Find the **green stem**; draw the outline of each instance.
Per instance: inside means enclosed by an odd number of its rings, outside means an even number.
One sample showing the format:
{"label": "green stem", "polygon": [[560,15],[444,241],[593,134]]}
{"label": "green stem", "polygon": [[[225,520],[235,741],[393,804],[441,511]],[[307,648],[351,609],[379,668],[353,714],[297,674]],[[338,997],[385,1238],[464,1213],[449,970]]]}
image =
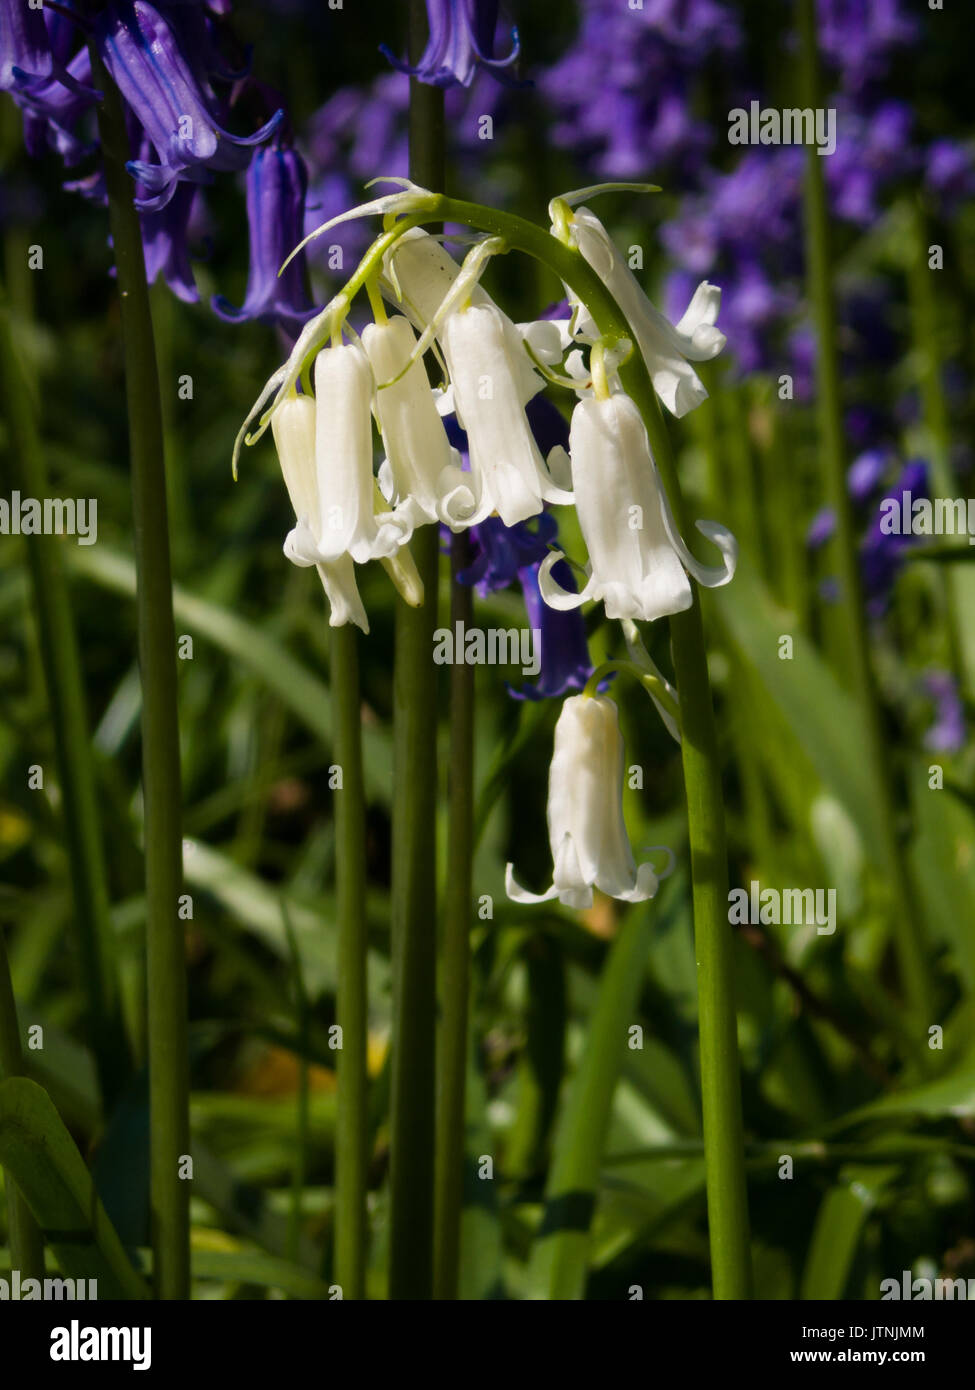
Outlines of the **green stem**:
{"label": "green stem", "polygon": [[[433,1286],[433,1205],[435,1112],[437,683],[432,655],[438,596],[439,536],[437,527],[426,527],[413,538],[413,553],[426,598],[418,609],[397,598],[395,623],[392,893],[393,1035],[392,1040],[390,1146],[391,1154],[389,1298],[429,1299]],[[442,188],[444,173],[443,90],[411,80],[409,117],[410,177],[425,187]],[[426,10],[423,0],[410,0],[410,52],[416,59],[426,39]]]}
{"label": "green stem", "polygon": [[[704,1138],[707,1154],[709,1226],[714,1297],[725,1299],[750,1297],[751,1280],[733,965],[733,939],[727,916],[728,876],[720,760],[713,711],[699,596],[695,587],[692,607],[669,620],[680,704],[683,763],[687,803],[697,957]],[[450,198],[442,198],[432,215],[469,225],[504,238],[508,245],[546,263],[586,303],[603,337],[633,337],[627,321],[602,281],[582,257],[543,229],[515,215]],[[619,371],[621,382],[640,410],[676,520],[686,534],[687,517],[668,434],[646,365],[637,353]]]}
{"label": "green stem", "polygon": [[160,391],[140,224],[133,200],[133,183],[124,166],[130,151],[121,100],[93,49],[93,77],[104,96],[98,116],[119,290],[130,448],[136,565],[139,662],[142,686],[142,753],[145,845],[151,1200],[155,1292],[163,1300],[189,1297],[189,1185],[179,1174],[180,1163],[189,1152],[189,1089],[184,931],[177,910],[182,881],[181,794],[176,655]]}
{"label": "green stem", "polygon": [[[472,897],[475,667],[456,662],[450,670],[450,730],[448,800],[447,870],[441,979],[442,1011],[438,1047],[438,1085],[436,1123],[435,1298],[456,1299],[458,1295],[465,1150],[465,1093],[468,1053],[468,1000],[470,977],[470,940]],[[470,543],[465,533],[451,537],[451,629],[461,622],[467,630],[473,622],[473,587],[460,583],[457,575],[470,563]]]}
{"label": "green stem", "polygon": [[[19,1269],[22,1277],[42,1279],[44,1274],[44,1247],[39,1228],[22,1193],[8,1170],[6,1182],[8,1213],[10,1261],[12,1269]],[[14,996],[4,934],[0,928],[0,1080],[15,1076],[26,1075]]]}
{"label": "green stem", "polygon": [[[37,535],[25,541],[56,751],[73,894],[75,924],[87,1011],[88,1034],[98,1073],[102,1097],[107,1111],[126,1078],[130,1059],[121,1016],[109,907],[109,893],[93,755],[86,710],[82,665],[67,586],[61,564],[62,546],[56,537]],[[44,498],[49,492],[43,455],[27,382],[15,348],[8,311],[0,306],[0,373],[11,435],[8,459],[14,481],[26,497]]]}
{"label": "green stem", "polygon": [[365,794],[364,790],[357,632],[352,625],[332,629],[330,644],[330,673],[334,704],[336,759],[342,773],[342,787],[335,791],[337,921],[338,925],[338,972],[337,1019],[342,1031],[342,1045],[338,1055],[338,1087],[335,1148],[335,1278],[347,1300],[365,1297],[369,1104],[367,1060],[368,1026]]}
{"label": "green stem", "polygon": [[589,1024],[579,1067],[574,1077],[556,1135],[553,1160],[546,1185],[544,1218],[533,1246],[529,1270],[530,1296],[551,1301],[583,1299],[589,1262],[592,1220],[615,1091],[626,1052],[627,1030],[634,1023],[655,918],[648,904],[640,910],[628,913],[611,948],[599,978],[598,993]]}
{"label": "green stem", "polygon": [[[829,500],[836,517],[836,541],[834,547],[842,595],[835,608],[841,646],[841,670],[846,672],[864,715],[867,740],[865,754],[874,784],[884,840],[885,866],[892,889],[894,935],[901,985],[918,1027],[934,1018],[929,965],[915,925],[921,921],[907,864],[909,859],[900,840],[879,699],[872,671],[855,524],[847,483],[835,305],[831,285],[831,253],[823,161],[812,144],[806,151],[805,218],[809,292],[817,336],[818,410],[821,452],[826,473]],[[822,87],[817,44],[815,0],[800,0],[800,59],[804,105],[816,110],[822,103]]]}

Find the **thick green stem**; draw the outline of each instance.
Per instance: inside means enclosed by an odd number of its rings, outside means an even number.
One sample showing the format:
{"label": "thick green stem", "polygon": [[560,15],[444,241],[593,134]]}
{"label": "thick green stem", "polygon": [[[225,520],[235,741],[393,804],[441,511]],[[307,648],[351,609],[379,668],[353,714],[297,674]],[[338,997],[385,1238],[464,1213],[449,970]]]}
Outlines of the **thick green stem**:
{"label": "thick green stem", "polygon": [[[392,911],[393,1015],[390,1140],[391,1155],[389,1296],[394,1299],[429,1299],[433,1291],[436,974],[436,908],[437,670],[432,659],[438,593],[439,539],[437,527],[426,527],[413,538],[413,554],[426,596],[421,607],[411,608],[398,597],[395,620]],[[425,187],[442,188],[444,173],[443,90],[411,80],[409,121],[410,177]],[[426,39],[426,10],[422,0],[410,0],[410,54],[418,58]]]}
{"label": "thick green stem", "polygon": [[[450,671],[450,745],[449,749],[447,867],[441,978],[442,1013],[438,1045],[438,1080],[436,1126],[435,1296],[439,1299],[457,1299],[458,1286],[465,1149],[465,1093],[468,1053],[468,1007],[472,894],[475,667],[456,662]],[[451,630],[456,631],[458,622],[470,629],[473,618],[473,592],[471,586],[460,583],[457,576],[470,561],[470,546],[465,534],[451,538]]]}
{"label": "thick green stem", "polygon": [[[840,627],[841,664],[862,709],[867,739],[864,752],[873,781],[884,835],[885,866],[892,890],[894,937],[902,988],[919,1028],[932,1021],[932,992],[928,962],[915,925],[921,921],[908,868],[908,856],[899,836],[888,752],[885,743],[880,704],[871,664],[855,522],[846,479],[846,462],[835,305],[831,285],[831,253],[823,161],[813,144],[806,151],[805,217],[808,285],[817,337],[817,388],[821,452],[830,502],[836,517],[836,537],[833,550],[842,590],[835,614]],[[817,42],[815,0],[799,0],[802,91],[804,105],[816,110],[823,102]]]}
{"label": "thick green stem", "polygon": [[145,847],[152,1241],[155,1292],[162,1299],[189,1297],[189,1185],[179,1170],[189,1151],[189,1094],[186,978],[184,936],[178,909],[182,882],[181,793],[176,656],[160,392],[140,225],[133,201],[133,183],[125,168],[129,148],[122,103],[93,49],[94,82],[105,94],[99,109],[99,126],[118,281],[129,429],[137,587],[138,644],[142,691],[142,749]]}
{"label": "thick green stem", "polygon": [[[19,1270],[22,1278],[42,1279],[44,1272],[44,1245],[38,1226],[23,1195],[8,1171],[6,1180],[9,1232],[10,1268]],[[26,1074],[23,1062],[23,1054],[4,934],[0,928],[0,1080]]]}
{"label": "thick green stem", "polygon": [[[88,1035],[97,1068],[103,1100],[107,1110],[126,1079],[129,1057],[121,1016],[109,910],[109,895],[93,755],[87,718],[81,659],[68,591],[61,565],[62,544],[57,537],[36,535],[25,541],[54,736],[74,903],[74,919],[87,1012]],[[8,463],[13,480],[25,497],[43,498],[48,495],[46,471],[29,391],[16,350],[7,309],[0,306],[0,373],[11,435]]]}
{"label": "thick green stem", "polygon": [[[750,1297],[751,1281],[733,966],[733,939],[728,920],[728,874],[720,767],[699,598],[695,589],[693,607],[671,618],[671,638],[681,713],[682,751],[687,803],[699,989],[699,1013],[704,1131],[708,1174],[707,1188],[714,1297],[726,1299]],[[467,224],[503,238],[509,246],[543,261],[585,302],[603,335],[633,338],[627,321],[602,281],[578,253],[526,219],[446,197],[439,200],[434,216]],[[619,369],[622,383],[639,408],[676,518],[685,532],[687,519],[669,437],[645,363],[636,353]]]}
{"label": "thick green stem", "polygon": [[338,1056],[338,1086],[335,1152],[335,1281],[342,1287],[344,1299],[362,1299],[365,1294],[367,1223],[366,1203],[369,1129],[367,1056],[368,1026],[365,798],[363,772],[357,630],[352,625],[332,630],[330,646],[330,674],[335,720],[335,756],[342,773],[342,788],[335,791],[337,917],[338,921],[338,975],[337,1018],[342,1031],[342,1046]]}

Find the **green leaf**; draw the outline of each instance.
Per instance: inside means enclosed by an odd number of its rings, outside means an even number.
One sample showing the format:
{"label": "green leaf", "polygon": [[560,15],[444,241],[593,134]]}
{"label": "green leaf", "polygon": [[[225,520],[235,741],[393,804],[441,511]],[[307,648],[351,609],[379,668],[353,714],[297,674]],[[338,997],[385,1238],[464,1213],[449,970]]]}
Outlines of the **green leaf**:
{"label": "green leaf", "polygon": [[[331,748],[333,740],[331,692],[327,684],[314,674],[266,630],[175,585],[173,592],[174,616],[195,635],[202,636],[247,671],[257,676],[312,733]],[[73,568],[83,576],[108,589],[134,599],[136,590],[135,564],[129,557],[100,545],[96,548],[71,548],[69,556]],[[367,794],[388,800],[388,770],[392,756],[389,732],[376,722],[363,729],[363,749]]]}
{"label": "green leaf", "polygon": [[800,1300],[837,1300],[843,1297],[864,1226],[881,1190],[894,1170],[872,1170],[853,1170],[845,1175],[846,1180],[828,1191],[819,1208],[803,1273],[800,1291]]}
{"label": "green leaf", "polygon": [[529,1271],[529,1297],[553,1300],[580,1299],[584,1296],[598,1183],[616,1086],[625,1058],[628,1026],[633,1020],[644,975],[649,945],[656,918],[652,903],[628,914],[606,960],[578,1071],[574,1075],[556,1138],[541,1227],[533,1246]]}
{"label": "green leaf", "polygon": [[66,1278],[97,1280],[100,1299],[148,1299],[149,1290],[128,1259],[117,1234],[105,1212],[85,1163],[46,1092],[33,1081],[13,1076],[0,1084],[0,1162],[19,1188],[59,1266]]}
{"label": "green leaf", "polygon": [[[735,579],[733,599],[714,609],[739,658],[752,669],[777,708],[781,711],[821,781],[842,803],[860,831],[868,855],[879,866],[885,865],[884,840],[877,813],[879,798],[862,751],[867,743],[865,726],[856,702],[840,685],[808,639],[800,632],[794,615],[777,607],[759,579],[746,565],[739,565]],[[779,637],[791,636],[794,650],[791,660],[779,658]]]}
{"label": "green leaf", "polygon": [[890,1094],[855,1111],[844,1117],[843,1126],[868,1119],[913,1115],[934,1118],[949,1115],[959,1118],[975,1117],[975,1055],[971,1055],[949,1075],[913,1088]]}
{"label": "green leaf", "polygon": [[202,1250],[194,1247],[191,1252],[192,1275],[195,1280],[205,1280],[252,1285],[264,1288],[277,1288],[297,1299],[329,1300],[331,1287],[308,1272],[287,1261],[260,1253],[245,1251]]}

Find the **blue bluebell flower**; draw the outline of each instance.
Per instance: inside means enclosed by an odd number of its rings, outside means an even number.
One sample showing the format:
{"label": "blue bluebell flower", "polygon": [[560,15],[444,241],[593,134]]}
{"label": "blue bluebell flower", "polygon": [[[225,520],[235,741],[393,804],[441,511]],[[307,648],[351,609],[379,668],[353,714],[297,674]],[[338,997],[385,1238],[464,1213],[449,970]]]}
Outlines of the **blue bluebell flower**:
{"label": "blue bluebell flower", "polygon": [[936,716],[924,735],[924,747],[934,752],[957,753],[964,747],[966,739],[966,728],[963,705],[955,679],[948,671],[933,670],[926,673],[921,683],[934,704]]}
{"label": "blue bluebell flower", "polygon": [[[561,696],[574,689],[581,690],[592,673],[584,621],[580,609],[559,612],[543,601],[539,588],[538,575],[540,566],[537,562],[518,571],[530,628],[538,632],[540,670],[537,682],[519,687],[509,686],[509,692],[514,698],[536,700]],[[575,591],[576,586],[568,563],[563,559],[553,567],[553,574],[557,582],[569,591]]]}
{"label": "blue bluebell flower", "polygon": [[517,31],[512,31],[513,47],[506,57],[500,59],[493,54],[499,6],[496,0],[427,0],[429,38],[423,53],[415,66],[398,59],[385,44],[380,50],[398,70],[416,77],[422,82],[442,87],[458,84],[469,87],[478,68],[482,68],[501,78],[520,53]]}
{"label": "blue bluebell flower", "polygon": [[189,247],[189,228],[197,198],[202,196],[198,187],[191,183],[180,183],[167,205],[159,211],[140,214],[147,280],[152,285],[160,276],[171,291],[184,302],[198,302],[199,296],[190,264]]}
{"label": "blue bluebell flower", "polygon": [[0,0],[0,90],[13,90],[29,81],[51,77],[55,67],[44,11],[29,6],[25,0]]}
{"label": "blue bluebell flower", "polygon": [[254,135],[236,136],[223,128],[215,115],[216,100],[213,92],[181,50],[173,26],[146,0],[119,0],[100,15],[95,30],[99,51],[106,68],[151,141],[159,162],[131,161],[128,169],[150,195],[139,200],[140,210],[157,211],[170,200],[180,179],[190,178],[201,181],[205,170],[222,171],[241,170],[247,166],[252,148],[265,142],[281,124],[285,113],[280,109]]}
{"label": "blue bluebell flower", "polygon": [[297,151],[274,140],[271,144],[254,152],[247,174],[247,206],[249,233],[249,272],[244,304],[236,309],[222,295],[213,297],[212,307],[220,317],[233,322],[256,318],[274,322],[296,335],[301,325],[315,310],[306,293],[304,256],[295,257],[279,277],[280,267],[303,236],[307,174],[304,162]]}
{"label": "blue bluebell flower", "polygon": [[886,533],[881,529],[882,501],[888,497],[900,498],[905,491],[916,497],[928,496],[928,466],[924,460],[915,459],[908,462],[895,483],[886,489],[869,528],[861,543],[860,558],[868,611],[872,618],[882,617],[887,608],[894,582],[903,562],[905,552],[915,542],[911,534]]}

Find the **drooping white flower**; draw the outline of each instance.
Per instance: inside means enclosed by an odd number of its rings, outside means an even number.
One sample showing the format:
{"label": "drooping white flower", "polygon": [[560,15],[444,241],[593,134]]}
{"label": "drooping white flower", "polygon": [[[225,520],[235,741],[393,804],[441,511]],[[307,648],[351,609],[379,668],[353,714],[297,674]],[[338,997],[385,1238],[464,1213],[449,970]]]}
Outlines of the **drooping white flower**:
{"label": "drooping white flower", "polygon": [[[384,283],[388,291],[400,304],[415,326],[422,329],[434,321],[443,304],[464,272],[436,237],[418,227],[403,234],[384,259]],[[477,281],[479,266],[470,280],[469,302],[476,307],[492,307],[499,317],[510,364],[516,379],[519,402],[523,406],[545,386],[545,380],[533,367],[525,347],[526,341],[540,360],[547,363],[559,361],[562,354],[559,325],[548,320],[515,325]]]}
{"label": "drooping white flower", "polygon": [[589,556],[588,581],[579,594],[566,591],[552,578],[552,568],[563,556],[556,550],[546,557],[539,571],[539,588],[546,603],[563,611],[591,600],[603,601],[607,617],[650,621],[685,609],[693,602],[688,572],[705,587],[719,587],[732,579],[737,559],[737,543],[731,533],[717,522],[697,521],[698,530],[717,545],[724,560],[720,566],[704,566],[694,558],[678,533],[637,405],[621,391],[603,399],[593,397],[578,401],[570,424],[570,450],[576,510]]}
{"label": "drooping white flower", "polygon": [[376,408],[387,459],[380,471],[380,483],[387,483],[386,495],[412,526],[440,521],[456,530],[466,526],[477,508],[470,477],[462,472],[459,453],[451,447],[421,360],[415,360],[407,367],[416,346],[416,337],[407,319],[399,314],[386,322],[369,324],[362,331],[362,343],[378,384]]}
{"label": "drooping white flower", "polygon": [[[284,479],[298,522],[310,527],[312,517],[318,514],[320,505],[316,461],[316,405],[310,397],[294,395],[284,400],[272,418],[271,427]],[[369,624],[357,587],[351,555],[344,555],[333,561],[310,562],[292,557],[300,565],[315,563],[330,605],[330,626],[337,627],[352,622],[368,634]]]}
{"label": "drooping white flower", "polygon": [[[721,289],[704,281],[698,286],[683,317],[675,326],[653,306],[601,222],[588,207],[575,208],[567,224],[570,240],[607,287],[632,327],[636,346],[645,361],[657,395],[672,414],[680,418],[708,397],[706,390],[690,363],[710,360],[718,355],[727,339],[715,325],[721,301]],[[574,333],[589,341],[600,336],[589,312],[568,289],[570,301],[575,305]]]}
{"label": "drooping white flower", "polygon": [[557,485],[543,459],[527,419],[519,394],[518,365],[512,362],[500,311],[494,305],[472,305],[448,314],[441,327],[441,341],[453,389],[453,402],[459,424],[467,431],[472,482],[477,502],[473,523],[496,511],[507,527],[540,513],[544,501],[571,503],[573,495]]}
{"label": "drooping white flower", "polygon": [[324,349],[315,360],[315,503],[299,521],[285,542],[285,553],[299,565],[333,561],[348,553],[357,564],[389,556],[410,537],[410,525],[405,517],[375,512],[371,413],[374,382],[368,358],[359,344],[344,344]]}
{"label": "drooping white flower", "polygon": [[509,897],[520,903],[536,903],[558,898],[561,903],[574,909],[591,907],[594,887],[619,900],[641,901],[654,897],[660,880],[672,872],[673,856],[667,849],[667,864],[659,874],[649,862],[636,866],[627,834],[622,809],[625,752],[616,702],[607,697],[578,695],[565,699],[555,729],[553,756],[550,769],[547,810],[548,830],[553,859],[553,885],[543,894],[530,893],[515,882],[512,863],[506,866],[506,890]]}

